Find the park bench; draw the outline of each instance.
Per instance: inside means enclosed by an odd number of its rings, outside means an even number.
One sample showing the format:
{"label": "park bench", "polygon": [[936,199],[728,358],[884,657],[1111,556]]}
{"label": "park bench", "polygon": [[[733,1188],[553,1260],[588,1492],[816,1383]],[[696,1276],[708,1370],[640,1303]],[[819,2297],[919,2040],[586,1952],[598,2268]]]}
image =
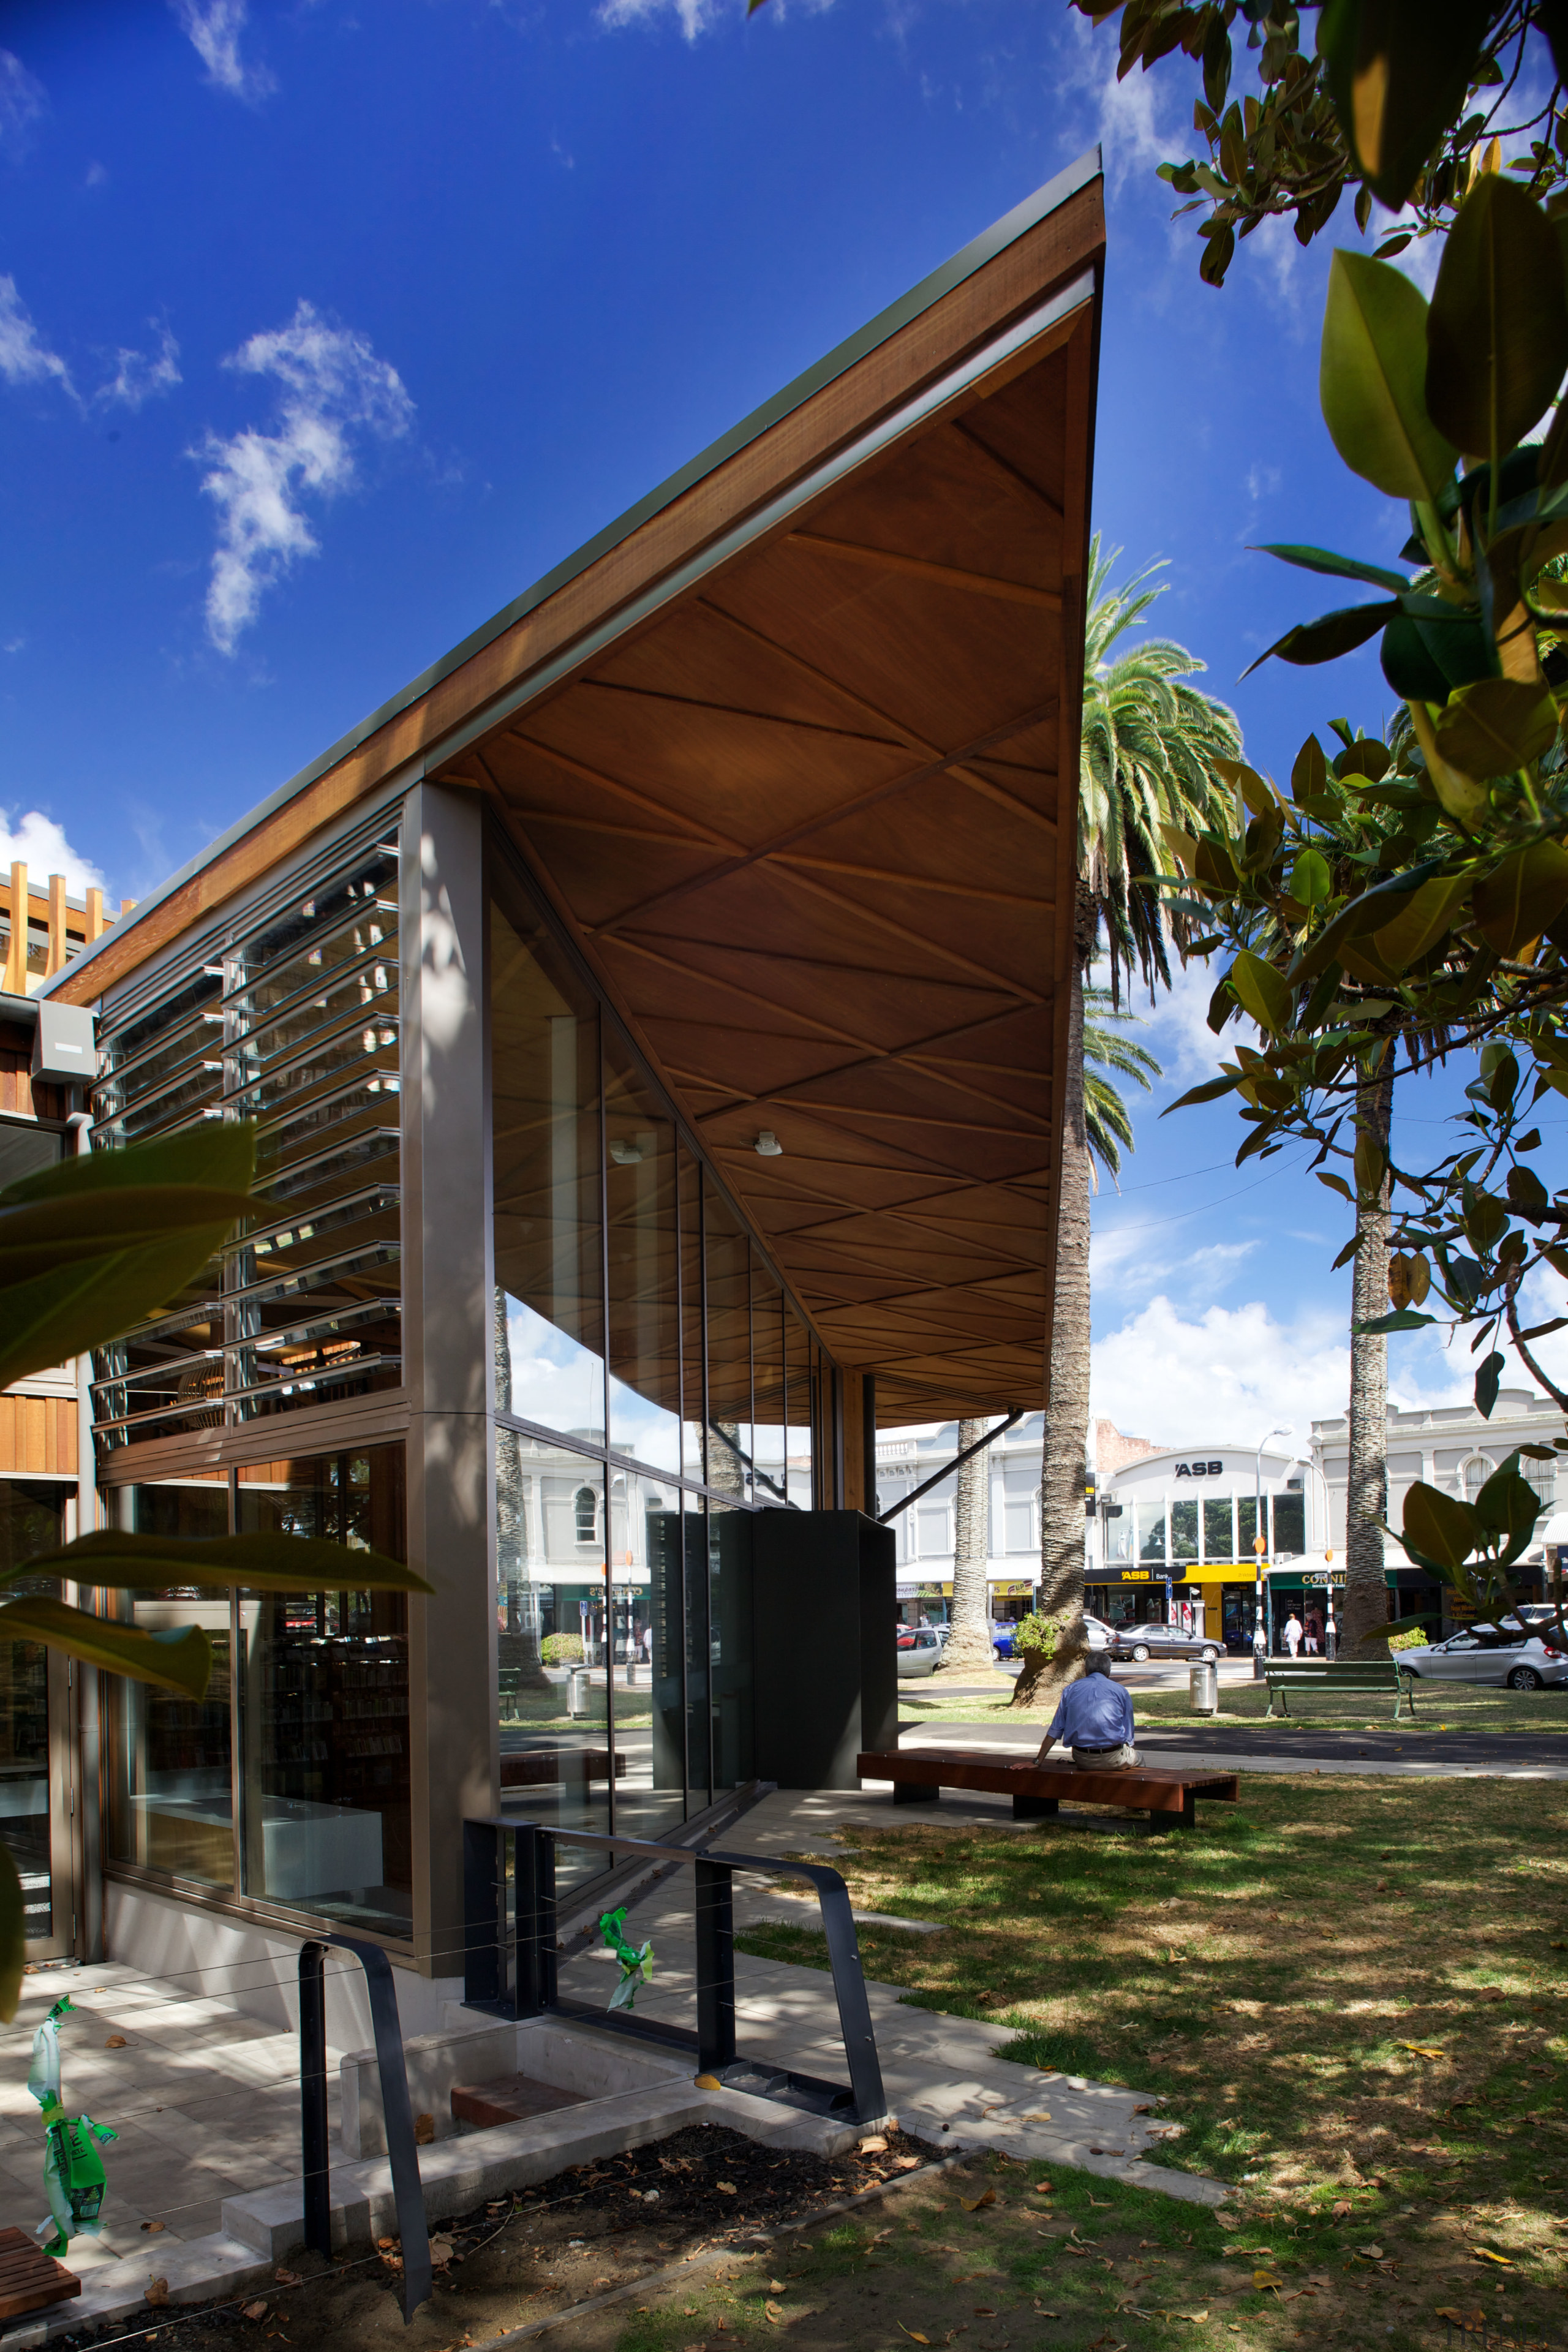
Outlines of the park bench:
{"label": "park bench", "polygon": [[1265,1670],[1269,1699],[1265,1719],[1274,1718],[1276,1693],[1280,1697],[1279,1716],[1289,1718],[1288,1695],[1290,1691],[1341,1692],[1363,1696],[1394,1694],[1394,1721],[1399,1721],[1401,1704],[1409,1699],[1410,1718],[1414,1720],[1414,1675],[1392,1657],[1385,1661],[1267,1661]]}
{"label": "park bench", "polygon": [[1235,1801],[1238,1779],[1233,1774],[1137,1768],[1100,1771],[1079,1769],[1068,1761],[1011,1765],[968,1752],[923,1749],[910,1752],[863,1752],[857,1758],[860,1779],[891,1781],[895,1805],[938,1801],[943,1787],[1009,1795],[1015,1819],[1040,1819],[1057,1814],[1064,1796],[1075,1804],[1103,1805],[1148,1813],[1151,1829],[1194,1827],[1197,1797]]}

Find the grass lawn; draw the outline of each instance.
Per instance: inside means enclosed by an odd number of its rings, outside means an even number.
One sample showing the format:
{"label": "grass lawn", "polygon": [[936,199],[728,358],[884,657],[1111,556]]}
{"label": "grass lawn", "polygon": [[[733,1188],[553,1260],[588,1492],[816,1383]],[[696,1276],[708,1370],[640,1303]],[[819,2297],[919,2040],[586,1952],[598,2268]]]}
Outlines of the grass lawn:
{"label": "grass lawn", "polygon": [[[1568,2017],[1562,1956],[1568,1950],[1568,1784],[1268,1776],[1244,1780],[1240,1804],[1202,1808],[1196,1832],[1159,1838],[1086,1812],[1020,1832],[878,1824],[847,1832],[842,1866],[857,1906],[943,1921],[941,1937],[862,1927],[866,1970],[921,2007],[995,2021],[1004,2055],[1162,2095],[1162,2114],[1183,2126],[1159,2159],[1234,2183],[1243,2242],[1286,2281],[1205,2322],[1118,2322],[1100,2344],[1185,2342],[1286,2341],[1306,2332],[1393,2346],[1446,2341],[1440,2309],[1485,2314],[1485,2333],[1509,2342],[1563,2341],[1560,2249],[1568,2214]],[[1108,2240],[1124,2226],[1157,2239],[1172,2307],[1213,2305],[1217,2223],[1194,2210],[1064,2172],[1062,2198],[1097,2198],[1116,2278],[1124,2265]],[[745,1951],[825,1967],[821,1936],[788,1926],[751,1929],[736,1939]],[[1089,2344],[1089,2335],[1036,2320],[1010,2289],[1016,2341]],[[1040,2240],[1028,2258],[1050,2268],[1049,2304],[1079,2260]],[[1300,2303],[1280,2300],[1325,2267],[1331,2284]],[[1018,2282],[1026,2250],[1009,2242],[995,2259]]]}
{"label": "grass lawn", "polygon": [[[1392,1696],[1369,1702],[1344,1695],[1289,1693],[1288,1723],[1307,1728],[1398,1730],[1401,1737],[1417,1738],[1437,1730],[1568,1734],[1568,1691],[1529,1694],[1450,1685],[1417,1687],[1414,1723],[1405,1706],[1395,1727]],[[1234,1727],[1256,1723],[1267,1736],[1282,1718],[1265,1724],[1268,1695],[1265,1685],[1244,1683],[1220,1686],[1220,1713],[1211,1717],[1192,1713],[1185,1686],[1132,1693],[1136,1718],[1151,1725]],[[1009,1684],[994,1698],[943,1698],[935,1675],[913,1688],[906,1683],[900,1690],[900,1715],[904,1721],[1038,1722],[1042,1732],[1050,1717],[1039,1710],[1012,1708]]]}

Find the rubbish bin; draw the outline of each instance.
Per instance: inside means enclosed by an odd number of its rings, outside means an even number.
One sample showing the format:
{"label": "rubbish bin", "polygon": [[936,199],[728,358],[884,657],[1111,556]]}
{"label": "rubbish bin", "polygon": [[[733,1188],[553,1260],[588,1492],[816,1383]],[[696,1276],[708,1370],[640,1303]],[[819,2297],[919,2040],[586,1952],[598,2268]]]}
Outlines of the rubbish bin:
{"label": "rubbish bin", "polygon": [[590,1710],[589,1680],[588,1669],[584,1665],[574,1665],[571,1670],[568,1682],[566,1712],[569,1718],[576,1718],[587,1716]]}
{"label": "rubbish bin", "polygon": [[1217,1662],[1199,1662],[1191,1664],[1189,1671],[1189,1696],[1192,1711],[1201,1715],[1215,1715],[1217,1711]]}

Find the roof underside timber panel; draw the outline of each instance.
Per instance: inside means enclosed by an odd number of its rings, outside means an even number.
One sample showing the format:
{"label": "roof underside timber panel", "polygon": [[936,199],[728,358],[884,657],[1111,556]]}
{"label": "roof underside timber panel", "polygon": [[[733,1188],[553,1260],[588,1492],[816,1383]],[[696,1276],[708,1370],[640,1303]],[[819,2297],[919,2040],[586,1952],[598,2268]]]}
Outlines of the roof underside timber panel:
{"label": "roof underside timber panel", "polygon": [[[451,779],[482,783],[839,1360],[875,1372],[882,1422],[1038,1403],[1044,1394],[1058,1142],[1057,1078],[1073,843],[1061,835],[1062,773],[1075,776],[1087,361],[1093,320],[1087,302],[1026,357],[866,464],[461,756]],[[755,1153],[761,1129],[775,1131],[783,1157]]]}

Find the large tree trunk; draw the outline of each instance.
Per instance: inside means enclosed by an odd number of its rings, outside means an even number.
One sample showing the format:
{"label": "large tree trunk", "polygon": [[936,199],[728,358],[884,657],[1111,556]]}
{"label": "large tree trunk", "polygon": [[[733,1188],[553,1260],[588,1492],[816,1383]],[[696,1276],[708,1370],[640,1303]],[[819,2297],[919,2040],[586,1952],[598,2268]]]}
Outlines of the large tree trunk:
{"label": "large tree trunk", "polygon": [[[1357,1643],[1388,1622],[1382,1521],[1387,1514],[1386,1339],[1352,1332],[1345,1596],[1341,1637],[1342,1654],[1352,1660],[1370,1654]],[[1381,1317],[1388,1308],[1389,1184],[1385,1174],[1378,1204],[1362,1207],[1352,1287],[1352,1325]],[[1393,1082],[1393,1052],[1390,1046],[1379,1074],[1358,1089],[1358,1125],[1375,1138],[1386,1156],[1390,1138]]]}
{"label": "large tree trunk", "polygon": [[[960,1465],[957,1475],[952,1632],[942,1661],[944,1668],[990,1668],[994,1663],[987,1596],[988,1536],[988,1453],[982,1452]],[[959,1421],[957,1444],[960,1453],[984,1437],[988,1423],[983,1418]]]}
{"label": "large tree trunk", "polygon": [[1054,1706],[1061,1686],[1082,1673],[1085,1542],[1084,1474],[1089,1397],[1090,1335],[1090,1171],[1083,1101],[1083,971],[1075,958],[1069,1021],[1053,1318],[1041,1489],[1041,1577],[1038,1611],[1056,1629],[1055,1655],[1027,1650],[1012,1701],[1014,1706]]}

